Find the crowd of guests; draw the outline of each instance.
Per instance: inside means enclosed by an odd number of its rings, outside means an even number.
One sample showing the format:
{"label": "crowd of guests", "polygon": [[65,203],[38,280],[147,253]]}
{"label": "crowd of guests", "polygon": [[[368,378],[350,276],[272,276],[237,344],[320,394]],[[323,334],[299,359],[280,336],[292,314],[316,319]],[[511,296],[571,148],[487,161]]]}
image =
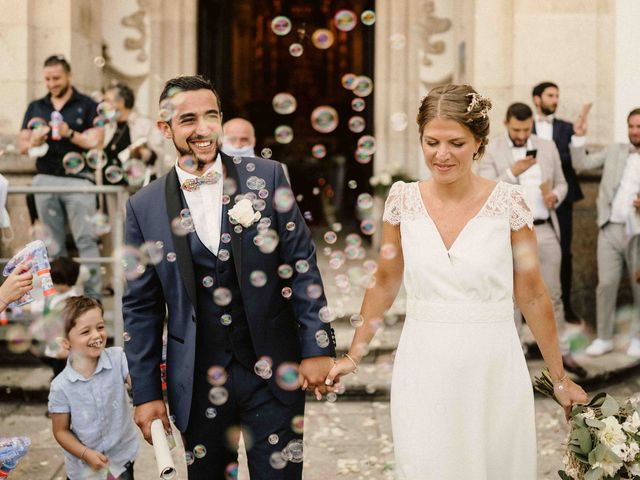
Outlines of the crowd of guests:
{"label": "crowd of guests", "polygon": [[[638,235],[640,231],[640,163],[638,152],[640,146],[640,109],[633,109],[627,116],[629,142],[612,144],[602,152],[592,153],[586,149],[587,119],[590,104],[585,105],[577,120],[573,124],[555,117],[559,99],[559,87],[550,81],[534,86],[532,94],[535,111],[526,104],[518,102],[508,107],[504,123],[506,132],[490,141],[485,155],[477,165],[478,175],[522,185],[527,202],[533,213],[542,275],[552,300],[565,369],[581,377],[587,376],[587,372],[571,355],[565,329],[567,321],[575,323],[580,321],[571,303],[572,265],[573,204],[584,197],[577,179],[577,171],[604,167],[597,202],[597,221],[599,229],[597,250],[598,285],[596,291],[597,338],[586,348],[586,354],[596,357],[612,351],[618,289],[625,267],[629,275],[635,306],[640,305],[640,266],[638,262]],[[640,338],[635,317],[626,354],[640,359]],[[521,316],[517,311],[515,320],[521,325]]]}

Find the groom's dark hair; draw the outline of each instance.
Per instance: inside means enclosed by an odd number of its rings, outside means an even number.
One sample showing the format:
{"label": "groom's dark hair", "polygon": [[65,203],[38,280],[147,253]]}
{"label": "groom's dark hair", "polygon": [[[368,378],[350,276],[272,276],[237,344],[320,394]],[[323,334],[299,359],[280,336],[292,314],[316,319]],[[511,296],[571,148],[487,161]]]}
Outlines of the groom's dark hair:
{"label": "groom's dark hair", "polygon": [[183,75],[181,76],[175,77],[167,81],[160,96],[159,103],[162,103],[165,99],[169,98],[182,91],[191,91],[203,89],[212,91],[216,97],[220,112],[222,112],[222,108],[221,99],[210,80],[207,79],[200,75],[189,76]]}

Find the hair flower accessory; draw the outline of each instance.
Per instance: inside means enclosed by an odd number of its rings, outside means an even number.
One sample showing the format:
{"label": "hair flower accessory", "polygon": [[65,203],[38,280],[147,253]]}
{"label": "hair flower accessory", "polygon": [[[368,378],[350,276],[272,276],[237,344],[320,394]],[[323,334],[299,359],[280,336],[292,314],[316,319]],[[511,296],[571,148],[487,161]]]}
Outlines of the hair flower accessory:
{"label": "hair flower accessory", "polygon": [[479,112],[483,119],[488,116],[488,111],[492,108],[491,100],[487,97],[479,94],[475,92],[473,92],[466,95],[466,96],[471,98],[469,105],[467,107],[467,113],[472,113]]}

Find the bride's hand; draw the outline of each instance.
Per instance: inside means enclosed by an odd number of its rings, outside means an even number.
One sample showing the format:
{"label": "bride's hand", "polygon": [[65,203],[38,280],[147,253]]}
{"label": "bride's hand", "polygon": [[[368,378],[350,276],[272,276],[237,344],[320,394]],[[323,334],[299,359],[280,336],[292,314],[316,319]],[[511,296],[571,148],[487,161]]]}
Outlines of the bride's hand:
{"label": "bride's hand", "polygon": [[565,416],[568,421],[569,419],[572,406],[576,404],[586,404],[588,401],[588,397],[585,391],[578,385],[571,380],[567,378],[560,383],[555,385],[554,386],[554,392],[556,397],[565,411]]}
{"label": "bride's hand", "polygon": [[326,377],[325,384],[329,386],[332,385],[339,380],[341,376],[351,373],[357,370],[356,364],[347,357],[343,357],[335,362],[333,366]]}

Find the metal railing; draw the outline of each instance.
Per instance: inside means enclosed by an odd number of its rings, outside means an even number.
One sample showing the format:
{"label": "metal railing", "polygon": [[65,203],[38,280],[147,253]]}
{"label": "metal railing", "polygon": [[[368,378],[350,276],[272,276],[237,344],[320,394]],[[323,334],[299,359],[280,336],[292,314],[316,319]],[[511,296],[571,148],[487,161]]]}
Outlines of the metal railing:
{"label": "metal railing", "polygon": [[[64,187],[32,186],[9,186],[8,195],[25,194],[68,194],[72,193],[89,194],[98,194],[114,195],[116,199],[115,211],[109,213],[111,228],[112,251],[110,256],[99,257],[95,258],[84,257],[73,258],[79,263],[85,263],[112,264],[112,286],[114,293],[114,314],[113,318],[114,324],[114,344],[122,347],[124,330],[122,311],[122,299],[124,292],[124,278],[122,260],[114,256],[114,252],[120,251],[124,245],[124,219],[125,203],[129,195],[125,187],[121,186],[99,186],[93,185],[81,187],[74,186]],[[5,264],[11,259],[8,258],[0,258],[0,263]]]}

